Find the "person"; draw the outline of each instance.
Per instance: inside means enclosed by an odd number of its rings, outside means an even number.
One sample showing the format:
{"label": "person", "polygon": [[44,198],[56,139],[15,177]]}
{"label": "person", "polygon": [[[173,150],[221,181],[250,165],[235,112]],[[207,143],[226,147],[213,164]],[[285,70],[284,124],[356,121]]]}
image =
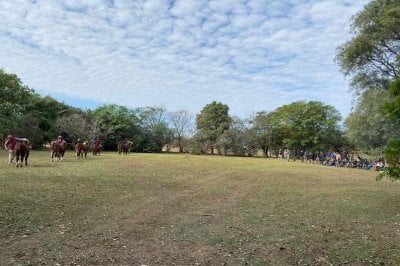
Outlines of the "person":
{"label": "person", "polygon": [[15,147],[17,142],[16,138],[12,135],[10,135],[12,134],[8,135],[6,141],[4,145],[6,150],[8,151],[9,155],[8,164],[11,164],[13,161],[15,157]]}
{"label": "person", "polygon": [[102,148],[101,142],[99,137],[97,137],[94,142],[94,147],[98,148]]}
{"label": "person", "polygon": [[57,137],[57,142],[60,144],[62,144],[64,141],[62,136],[61,135]]}
{"label": "person", "polygon": [[281,147],[278,151],[278,159],[283,159],[283,153]]}
{"label": "person", "polygon": [[290,150],[286,148],[283,153],[284,157],[285,160],[288,161],[289,161],[290,157]]}

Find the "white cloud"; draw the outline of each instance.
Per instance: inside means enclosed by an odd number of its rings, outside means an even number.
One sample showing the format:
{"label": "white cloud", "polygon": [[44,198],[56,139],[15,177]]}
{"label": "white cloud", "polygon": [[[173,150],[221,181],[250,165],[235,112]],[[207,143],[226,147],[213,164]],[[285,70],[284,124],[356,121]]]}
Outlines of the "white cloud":
{"label": "white cloud", "polygon": [[243,116],[256,111],[269,110],[297,100],[318,100],[334,106],[345,115],[350,111],[351,99],[347,84],[334,61],[335,49],[349,37],[348,30],[350,17],[363,8],[368,1],[324,0],[221,0],[217,1],[167,0],[129,1],[116,0],[60,1],[0,1],[0,14],[2,21],[0,28],[0,68],[18,75],[25,84],[44,95],[63,95],[67,98],[85,99],[105,103],[123,104],[133,107],[164,104],[169,110],[189,109],[195,114],[214,99],[228,104],[233,114]]}

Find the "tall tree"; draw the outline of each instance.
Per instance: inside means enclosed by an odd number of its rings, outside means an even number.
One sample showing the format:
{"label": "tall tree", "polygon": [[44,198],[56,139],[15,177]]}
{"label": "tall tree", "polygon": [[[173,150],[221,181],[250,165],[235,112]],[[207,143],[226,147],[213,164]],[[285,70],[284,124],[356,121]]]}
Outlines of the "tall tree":
{"label": "tall tree", "polygon": [[175,112],[171,112],[169,113],[170,121],[174,135],[179,147],[179,151],[183,153],[183,141],[184,137],[188,137],[189,134],[192,128],[193,122],[193,115],[188,111],[183,109]]}
{"label": "tall tree", "polygon": [[[391,82],[400,78],[400,73],[400,0],[373,0],[360,12],[353,19],[351,26],[353,38],[340,47],[337,56],[337,60],[345,74],[352,76],[352,86],[360,92],[372,89],[388,89]],[[396,141],[391,141],[388,149],[393,151],[397,149],[400,150],[400,147],[396,147],[400,142]],[[386,129],[390,128],[390,124],[383,125]],[[362,98],[366,94],[361,94]]]}
{"label": "tall tree", "polygon": [[331,139],[336,139],[338,135],[341,135],[338,124],[341,118],[339,112],[333,107],[317,101],[303,102],[305,101],[299,101],[277,108],[274,113],[273,123],[279,126],[278,129],[282,134],[282,142],[286,147],[298,150],[310,150],[327,149],[331,144]]}
{"label": "tall tree", "polygon": [[[55,138],[62,133],[55,128],[56,120],[62,117],[69,116],[78,113],[83,113],[80,109],[69,106],[63,103],[58,102],[53,98],[49,96],[42,97],[36,94],[25,107],[25,113],[32,117],[38,123],[37,126],[41,133],[42,141],[47,142]],[[35,143],[37,146],[39,143]],[[36,142],[35,139],[32,141]]]}
{"label": "tall tree", "polygon": [[388,82],[399,77],[400,71],[399,67],[396,63],[400,54],[400,0],[373,0],[365,8],[354,17],[352,21],[351,27],[353,38],[348,41],[338,48],[338,53],[336,58],[344,73],[348,75],[352,76],[352,87],[362,90],[387,86]]}
{"label": "tall tree", "polygon": [[0,69],[0,136],[3,137],[12,131],[20,119],[24,111],[26,104],[30,102],[30,101],[34,95],[34,91],[23,84],[19,78],[14,74],[10,74],[6,73],[3,69]]}
{"label": "tall tree", "polygon": [[274,150],[276,151],[283,146],[283,134],[281,126],[282,126],[281,121],[278,117],[276,111],[271,112],[261,111],[263,112],[258,112],[252,120],[252,126],[251,131],[254,131],[255,141],[259,149],[263,150],[264,153],[267,157],[270,150]]}
{"label": "tall tree", "polygon": [[134,138],[137,133],[138,135],[139,120],[136,111],[123,106],[113,104],[111,105],[104,105],[99,107],[94,110],[89,112],[90,116],[93,118],[93,122],[98,125],[100,130],[99,137],[103,138],[104,142],[104,147],[107,149],[115,149],[116,143],[123,140],[130,139]]}
{"label": "tall tree", "polygon": [[81,112],[83,113],[77,113],[66,116],[62,116],[57,119],[55,125],[57,132],[63,133],[64,137],[67,141],[71,143],[75,143],[77,139],[86,140],[91,140],[95,138],[98,134],[98,130],[95,124],[91,118],[88,114]]}
{"label": "tall tree", "polygon": [[230,126],[231,119],[229,115],[229,107],[226,105],[219,102],[213,101],[212,103],[208,104],[201,110],[200,114],[197,115],[196,120],[197,129],[202,132],[202,135],[206,137],[210,144],[211,153],[213,154],[215,145],[218,138],[220,136],[224,133],[224,131],[229,129],[229,124]]}
{"label": "tall tree", "polygon": [[251,156],[255,149],[254,144],[252,137],[252,133],[249,129],[250,127],[248,119],[242,119],[235,116],[231,118],[231,122],[228,130],[225,130],[222,135],[218,139],[217,146],[220,150],[222,148],[225,155],[229,153],[229,154],[239,156],[244,156],[246,155]]}
{"label": "tall tree", "polygon": [[[385,150],[385,156],[389,164],[384,173],[377,178],[381,178],[385,175],[392,179],[396,180],[400,179],[400,137],[389,140],[388,144]],[[388,115],[398,123],[400,123],[400,79],[395,79],[392,83],[390,87],[390,94],[392,97],[391,99],[386,101],[385,105],[385,109]],[[399,62],[400,65],[400,59]]]}
{"label": "tall tree", "polygon": [[345,136],[349,139],[349,141],[355,145],[358,150],[374,155],[381,155],[383,152],[389,139],[400,137],[400,122],[394,121],[387,116],[384,107],[384,103],[390,99],[391,97],[389,93],[386,89],[378,89],[376,90],[371,90],[364,92],[358,103],[350,114],[345,120],[346,132]]}
{"label": "tall tree", "polygon": [[170,143],[173,138],[173,134],[171,130],[168,126],[168,113],[165,107],[161,106],[150,107],[138,108],[138,111],[141,125],[144,131],[142,142],[142,151],[147,152],[161,152],[164,145]]}

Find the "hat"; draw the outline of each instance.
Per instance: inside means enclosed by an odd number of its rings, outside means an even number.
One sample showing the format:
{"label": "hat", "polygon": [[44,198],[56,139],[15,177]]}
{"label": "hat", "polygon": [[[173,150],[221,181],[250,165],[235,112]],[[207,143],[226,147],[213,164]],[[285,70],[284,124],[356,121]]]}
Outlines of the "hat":
{"label": "hat", "polygon": [[60,136],[56,137],[58,138],[62,138],[61,134]]}
{"label": "hat", "polygon": [[14,138],[14,136],[10,134],[10,135],[7,136],[7,138]]}

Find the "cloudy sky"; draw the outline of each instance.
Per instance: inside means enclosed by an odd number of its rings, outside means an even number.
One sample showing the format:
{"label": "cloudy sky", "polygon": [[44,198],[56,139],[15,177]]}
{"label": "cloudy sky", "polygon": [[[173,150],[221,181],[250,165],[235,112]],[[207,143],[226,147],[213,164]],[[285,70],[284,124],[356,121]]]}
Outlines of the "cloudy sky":
{"label": "cloudy sky", "polygon": [[231,115],[237,115],[244,118],[257,111],[271,111],[279,106],[300,100],[317,100],[334,106],[346,117],[350,111],[352,99],[348,84],[334,60],[337,47],[350,38],[349,27],[351,17],[361,10],[369,1],[363,0],[80,0],[0,0],[0,68],[9,73],[16,73],[23,82],[42,96],[49,95],[62,102],[78,107],[92,109],[102,104],[121,104],[131,108],[147,106],[164,106],[170,111],[185,109],[197,114],[205,105],[215,100],[229,105]]}

